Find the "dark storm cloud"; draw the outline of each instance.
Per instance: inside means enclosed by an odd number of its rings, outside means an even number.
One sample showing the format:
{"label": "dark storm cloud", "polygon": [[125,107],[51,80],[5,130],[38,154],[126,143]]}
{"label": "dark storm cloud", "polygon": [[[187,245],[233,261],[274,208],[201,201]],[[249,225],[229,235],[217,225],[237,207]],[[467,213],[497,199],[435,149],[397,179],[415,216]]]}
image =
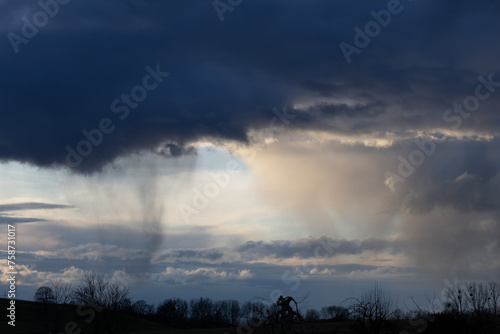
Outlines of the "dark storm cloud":
{"label": "dark storm cloud", "polygon": [[188,147],[184,147],[171,143],[170,143],[163,145],[165,146],[161,148],[160,153],[161,155],[166,156],[178,157],[183,155],[190,154],[194,154],[196,153],[196,149],[192,146]]}
{"label": "dark storm cloud", "polygon": [[[415,262],[421,270],[438,278],[444,273],[476,278],[479,272],[484,277],[497,279],[499,270],[498,258],[500,254],[498,246],[500,231],[500,156],[498,152],[498,138],[487,141],[467,140],[451,140],[436,145],[435,152],[426,158],[422,165],[416,167],[412,175],[406,178],[405,182],[397,185],[393,197],[401,211],[401,223],[403,235],[407,235],[408,241],[403,246],[405,251]],[[405,143],[411,146],[402,152],[402,156],[407,157],[418,146]]]}
{"label": "dark storm cloud", "polygon": [[331,117],[342,117],[353,118],[362,117],[369,118],[376,117],[382,115],[385,111],[386,105],[381,101],[376,101],[365,104],[359,104],[352,106],[350,106],[344,103],[335,104],[321,103],[316,104],[306,109],[306,113],[311,116],[318,118],[322,116],[326,118]]}
{"label": "dark storm cloud", "polygon": [[[94,138],[97,143],[75,168],[81,172],[95,172],[117,157],[167,144],[171,157],[193,152],[188,147],[191,142],[208,137],[218,140],[231,139],[246,143],[248,129],[269,125],[272,108],[320,98],[346,98],[365,101],[364,108],[349,108],[341,102],[321,107],[321,115],[307,112],[294,120],[294,127],[324,128],[322,119],[326,117],[385,117],[383,122],[370,122],[348,127],[356,132],[365,132],[425,127],[442,121],[434,111],[442,110],[458,96],[467,95],[477,75],[498,71],[496,65],[500,48],[497,44],[499,4],[494,1],[483,1],[479,4],[462,1],[402,1],[403,12],[393,16],[390,23],[348,64],[339,48],[339,42],[353,43],[355,25],[362,28],[371,19],[370,10],[387,9],[387,2],[358,1],[350,2],[314,1],[255,1],[242,3],[220,21],[211,1],[72,1],[59,7],[59,12],[15,53],[8,38],[2,39],[0,68],[5,79],[0,84],[0,159],[26,162],[41,166],[50,166],[54,161],[65,163],[67,146],[76,150],[79,142],[86,139],[82,132],[99,128],[101,120],[108,118],[113,131]],[[158,63],[159,71],[170,74],[136,107],[115,114],[111,109],[111,103],[144,82],[147,66],[155,70]],[[10,31],[22,36],[23,15],[32,21],[33,15],[41,10],[36,1],[3,1],[0,30],[6,37]],[[483,110],[471,127],[492,127],[490,110]],[[395,114],[390,105],[407,110],[407,114]]]}
{"label": "dark storm cloud", "polygon": [[[402,183],[397,186],[397,194],[402,205],[413,213],[423,213],[431,211],[436,208],[445,207],[452,208],[461,212],[496,212],[500,206],[500,156],[496,151],[499,144],[497,139],[488,142],[478,141],[463,142],[451,141],[436,145],[436,151],[420,166],[416,166],[413,174]],[[414,151],[418,146],[409,144]],[[408,157],[410,150],[402,155]]]}

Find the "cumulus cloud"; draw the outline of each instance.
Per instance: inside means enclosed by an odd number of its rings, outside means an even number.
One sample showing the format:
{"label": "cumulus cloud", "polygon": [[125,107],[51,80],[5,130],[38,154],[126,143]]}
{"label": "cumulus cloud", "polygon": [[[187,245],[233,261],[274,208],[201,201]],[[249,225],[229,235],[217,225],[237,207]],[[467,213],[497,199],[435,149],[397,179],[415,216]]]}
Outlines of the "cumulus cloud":
{"label": "cumulus cloud", "polygon": [[[80,280],[84,275],[85,270],[72,266],[64,269],[60,272],[48,271],[40,271],[29,265],[16,264],[18,283],[22,285],[34,286],[47,285],[51,281],[56,279],[63,283],[74,283]],[[8,282],[9,278],[8,269],[5,265],[5,268],[0,268],[0,276],[3,282]]]}
{"label": "cumulus cloud", "polygon": [[142,262],[151,258],[151,264],[156,265],[166,263],[205,263],[210,264],[233,263],[241,263],[247,261],[264,261],[284,260],[292,258],[302,259],[319,258],[326,258],[344,255],[359,255],[366,252],[396,254],[403,251],[401,244],[405,241],[398,236],[386,238],[369,237],[364,239],[338,239],[324,235],[315,237],[311,236],[289,240],[248,241],[241,245],[235,247],[192,249],[173,248],[161,250],[152,254],[146,249],[119,247],[121,246],[111,244],[89,243],[67,248],[61,248],[54,250],[40,250],[25,252],[39,259],[51,259],[72,260],[101,263],[120,261],[129,262]]}
{"label": "cumulus cloud", "polygon": [[389,278],[404,277],[409,277],[413,275],[413,272],[408,270],[407,268],[387,267],[378,267],[378,268],[367,270],[355,270],[350,272],[347,276],[351,278],[364,279],[368,278],[373,279]]}
{"label": "cumulus cloud", "polygon": [[136,278],[125,271],[121,270],[115,270],[112,275],[110,279],[114,282],[119,283],[119,284],[124,286],[128,286],[132,283],[135,282]]}
{"label": "cumulus cloud", "polygon": [[214,268],[201,268],[190,270],[181,268],[167,267],[164,272],[152,275],[152,278],[157,280],[164,281],[170,280],[178,283],[209,282],[217,282],[229,280],[244,280],[252,278],[253,274],[249,270],[245,269],[234,272],[218,271]]}
{"label": "cumulus cloud", "polygon": [[308,273],[311,275],[332,275],[336,272],[335,271],[334,269],[323,268],[325,269],[321,270],[318,268],[314,268]]}
{"label": "cumulus cloud", "polygon": [[95,262],[103,262],[121,260],[119,261],[147,260],[150,256],[149,252],[145,250],[125,248],[115,245],[95,243],[90,243],[86,244],[82,244],[74,247],[57,249],[52,251],[39,250],[30,253],[34,255],[50,259],[58,259],[79,260]]}

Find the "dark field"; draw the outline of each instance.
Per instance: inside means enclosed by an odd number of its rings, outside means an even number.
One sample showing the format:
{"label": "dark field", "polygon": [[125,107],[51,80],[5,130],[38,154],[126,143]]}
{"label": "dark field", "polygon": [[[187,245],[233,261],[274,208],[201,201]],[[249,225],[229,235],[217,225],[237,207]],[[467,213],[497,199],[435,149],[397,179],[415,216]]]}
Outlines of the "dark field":
{"label": "dark field", "polygon": [[[0,333],[37,334],[58,333],[91,334],[96,333],[94,319],[90,320],[89,313],[83,313],[89,309],[81,309],[78,315],[77,307],[72,305],[46,305],[25,301],[16,301],[16,316],[15,327],[7,325],[8,318],[6,317],[9,300],[0,299],[0,309],[5,310],[0,327]],[[387,321],[384,325],[384,329],[378,333],[396,333],[401,334],[426,333],[430,334],[439,333],[448,333],[452,334],[463,333],[469,333],[474,334],[479,333],[496,334],[500,333],[500,317],[486,321],[469,318],[437,318],[425,323],[424,321],[394,320]],[[188,334],[193,333],[250,334],[273,333],[270,327],[234,327],[183,329],[173,328],[160,323],[127,315],[113,315],[110,321],[116,324],[117,333],[148,334]],[[352,333],[371,333],[362,329],[355,321],[336,322],[332,321],[317,321],[310,323],[304,323],[295,325],[293,333],[343,334]],[[280,330],[279,325],[275,325],[274,333],[279,334]]]}

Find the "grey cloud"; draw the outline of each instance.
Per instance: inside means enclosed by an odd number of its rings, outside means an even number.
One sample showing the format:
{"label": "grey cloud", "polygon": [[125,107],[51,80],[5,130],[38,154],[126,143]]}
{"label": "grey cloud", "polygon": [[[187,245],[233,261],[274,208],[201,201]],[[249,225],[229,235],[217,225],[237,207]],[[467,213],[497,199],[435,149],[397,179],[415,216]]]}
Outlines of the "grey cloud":
{"label": "grey cloud", "polygon": [[411,258],[422,272],[438,278],[444,274],[470,278],[477,277],[478,271],[486,279],[497,279],[500,266],[498,244],[499,216],[497,212],[469,213],[461,212],[450,209],[440,208],[432,211],[416,215],[407,216],[403,217],[403,225],[404,233],[412,237],[404,246]]}
{"label": "grey cloud", "polygon": [[75,207],[71,205],[52,204],[48,203],[28,202],[30,203],[1,204],[0,205],[0,212],[11,211],[27,210],[54,209],[70,209]]}
{"label": "grey cloud", "polygon": [[95,262],[123,261],[148,260],[150,256],[147,250],[124,248],[115,245],[95,243],[89,243],[87,244],[82,244],[73,247],[58,249],[54,251],[39,251],[31,252],[31,254],[39,257],[59,259],[79,260]]}
{"label": "grey cloud", "polygon": [[164,251],[161,251],[153,257],[152,262],[155,263],[178,262],[194,261],[203,263],[206,262],[213,263],[222,261],[225,255],[227,255],[227,250],[213,249],[169,249]]}
{"label": "grey cloud", "polygon": [[[493,151],[498,144],[498,138],[490,142],[456,142],[451,141],[436,145],[435,153],[428,157],[421,166],[416,166],[413,174],[406,178],[405,182],[397,185],[397,193],[401,201],[402,206],[416,213],[424,213],[440,207],[450,207],[463,212],[480,212],[497,211],[500,206],[500,156]],[[415,144],[409,143],[408,150],[400,151],[402,156],[407,159],[413,150],[419,149]],[[462,177],[458,183],[457,179],[464,174],[470,176],[466,178]],[[394,171],[399,166],[395,160]]]}
{"label": "grey cloud", "polygon": [[7,214],[1,212],[7,212],[25,210],[29,210],[64,209],[75,208],[71,205],[64,205],[44,203],[30,202],[28,203],[4,204],[0,204],[0,224],[4,224],[27,223],[35,222],[48,221],[46,219],[29,217],[14,217]]}
{"label": "grey cloud", "polygon": [[252,278],[253,275],[251,271],[245,269],[238,271],[229,272],[221,270],[217,270],[217,268],[196,268],[191,270],[182,268],[168,267],[164,271],[158,274],[154,274],[152,278],[162,281],[170,280],[179,283],[208,282],[212,283],[221,281],[232,280],[244,280]]}
{"label": "grey cloud", "polygon": [[195,154],[196,154],[196,150],[193,146],[187,147],[179,146],[179,145],[172,143],[167,143],[160,149],[160,153],[162,156],[169,157],[178,157],[182,155]]}
{"label": "grey cloud", "polygon": [[360,254],[365,251],[398,253],[402,251],[401,245],[403,241],[398,239],[388,239],[369,237],[362,240],[355,239],[351,240],[341,240],[325,236],[309,237],[290,240],[262,241],[249,241],[237,248],[206,248],[202,249],[190,248],[171,248],[152,253],[147,249],[120,246],[116,244],[103,244],[94,242],[66,248],[59,248],[53,251],[35,250],[26,253],[39,258],[74,260],[90,262],[99,262],[112,263],[118,261],[125,263],[142,262],[151,260],[152,266],[164,263],[208,263],[212,264],[233,263],[244,263],[248,260],[259,260],[264,261],[269,258],[278,259],[288,259],[294,257],[306,259],[317,257],[332,257],[342,255]]}
{"label": "grey cloud", "polygon": [[47,221],[44,219],[37,218],[23,217],[13,217],[7,216],[0,214],[0,224],[6,224],[25,223],[36,222]]}
{"label": "grey cloud", "polygon": [[244,258],[255,259],[268,257],[280,259],[285,259],[294,257],[303,258],[313,258],[318,256],[325,257],[331,257],[340,255],[359,254],[365,251],[370,251],[381,252],[386,251],[396,253],[401,251],[401,240],[393,240],[371,237],[361,240],[355,239],[351,240],[341,239],[337,239],[326,236],[310,237],[289,240],[265,241],[249,241],[236,249]]}
{"label": "grey cloud", "polygon": [[[493,19],[500,12],[496,1],[482,1],[481,5],[464,1],[434,1],[403,2],[404,10],[348,64],[338,46],[341,41],[353,43],[355,25],[361,27],[372,18],[369,11],[385,9],[386,4],[366,1],[349,2],[253,1],[238,7],[221,23],[210,1],[99,1],[70,2],[60,8],[60,12],[15,54],[7,38],[3,39],[1,70],[7,79],[0,86],[2,116],[0,124],[0,159],[24,162],[48,168],[54,162],[65,163],[68,146],[74,149],[86,138],[81,131],[96,129],[103,118],[110,119],[115,130],[105,136],[74,170],[85,173],[98,171],[118,157],[145,150],[151,151],[162,145],[169,145],[170,157],[191,152],[190,143],[201,139],[232,140],[248,143],[247,130],[267,126],[272,116],[272,108],[316,99],[331,98],[367,99],[373,102],[362,108],[351,108],[340,102],[321,108],[320,116],[304,113],[293,122],[296,128],[324,128],[324,117],[361,118],[360,124],[353,124],[347,129],[331,127],[328,131],[343,131],[348,133],[397,131],[412,128],[432,127],[443,122],[435,111],[442,111],[457,99],[465,97],[473,91],[476,75],[492,73],[498,78],[497,59],[500,52],[494,37],[498,35],[498,27]],[[145,67],[157,65],[171,74],[137,107],[123,120],[109,108],[111,103],[140,83],[145,74]],[[21,15],[31,16],[39,9],[34,2],[9,1],[2,4],[0,33],[21,33]],[[493,104],[499,98],[493,97],[468,127],[492,130],[498,122]]]}

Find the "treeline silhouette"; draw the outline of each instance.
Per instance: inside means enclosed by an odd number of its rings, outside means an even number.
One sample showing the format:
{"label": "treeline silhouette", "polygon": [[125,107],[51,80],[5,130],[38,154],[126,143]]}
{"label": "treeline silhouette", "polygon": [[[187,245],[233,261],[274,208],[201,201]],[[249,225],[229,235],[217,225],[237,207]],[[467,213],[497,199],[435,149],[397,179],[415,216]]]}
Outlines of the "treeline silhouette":
{"label": "treeline silhouette", "polygon": [[[104,275],[93,272],[86,272],[83,279],[74,286],[57,281],[52,281],[50,286],[41,286],[35,293],[34,300],[44,305],[46,312],[46,325],[52,333],[68,332],[68,325],[72,332],[78,332],[78,324],[62,318],[59,307],[66,305],[75,305],[77,314],[83,323],[93,328],[93,333],[126,333],[132,330],[131,319],[137,318],[145,319],[181,329],[229,327],[233,326],[260,327],[279,326],[280,311],[276,301],[254,300],[243,303],[233,299],[215,300],[208,298],[198,298],[187,301],[180,298],[167,298],[156,306],[143,300],[132,301],[127,286],[122,283],[107,280]],[[309,323],[342,322],[349,322],[354,331],[361,333],[430,333],[499,333],[500,293],[500,284],[495,282],[487,284],[479,283],[455,283],[447,286],[437,298],[427,296],[428,305],[422,306],[414,302],[412,306],[401,309],[396,301],[378,285],[356,297],[346,299],[339,305],[326,306],[318,310],[314,309],[298,310],[304,320]]]}

